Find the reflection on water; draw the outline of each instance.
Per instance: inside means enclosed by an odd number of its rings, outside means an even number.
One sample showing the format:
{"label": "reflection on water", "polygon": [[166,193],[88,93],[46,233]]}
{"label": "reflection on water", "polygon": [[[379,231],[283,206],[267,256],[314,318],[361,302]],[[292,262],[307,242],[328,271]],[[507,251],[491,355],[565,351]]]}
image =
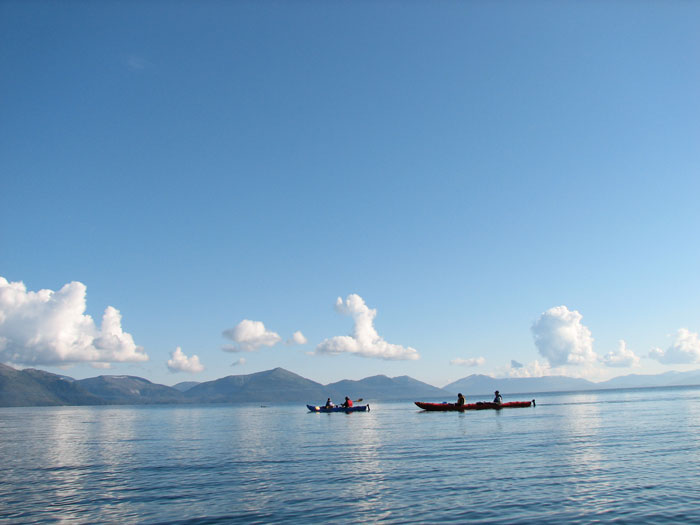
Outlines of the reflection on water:
{"label": "reflection on water", "polygon": [[50,480],[49,485],[53,492],[47,499],[47,504],[57,510],[65,508],[66,513],[60,512],[63,520],[69,521],[77,518],[79,508],[71,504],[80,499],[80,495],[85,491],[84,477],[87,452],[83,427],[75,424],[76,412],[70,409],[58,410],[56,416],[49,419],[47,428],[51,441],[51,445],[39,451],[44,454],[43,464],[45,472]]}
{"label": "reflection on water", "polygon": [[309,414],[303,406],[91,407],[0,409],[0,522],[21,523],[48,521],[79,523],[112,522],[176,522],[182,520],[306,523],[335,522],[441,522],[550,523],[624,520],[629,522],[700,521],[700,495],[695,487],[700,470],[700,389],[668,390],[543,395],[536,408],[460,413],[424,413],[409,403],[376,404],[370,413]]}
{"label": "reflection on water", "polygon": [[601,441],[601,427],[603,423],[601,416],[601,407],[595,395],[573,397],[567,404],[568,413],[561,428],[560,443],[562,450],[558,456],[569,463],[568,476],[573,482],[567,485],[568,489],[568,497],[585,513],[591,512],[606,504],[605,497],[600,495],[601,489],[605,494],[611,490],[610,474],[605,464],[602,451],[604,445]]}
{"label": "reflection on water", "polygon": [[382,495],[386,489],[384,480],[390,467],[383,463],[379,451],[385,444],[382,438],[379,418],[374,413],[361,413],[349,414],[346,419],[336,418],[328,422],[336,422],[345,427],[344,435],[351,436],[352,443],[341,445],[340,451],[346,450],[337,463],[339,474],[348,480],[342,492],[332,496],[348,499],[353,498],[357,500],[357,512],[375,516],[379,519],[382,517]]}

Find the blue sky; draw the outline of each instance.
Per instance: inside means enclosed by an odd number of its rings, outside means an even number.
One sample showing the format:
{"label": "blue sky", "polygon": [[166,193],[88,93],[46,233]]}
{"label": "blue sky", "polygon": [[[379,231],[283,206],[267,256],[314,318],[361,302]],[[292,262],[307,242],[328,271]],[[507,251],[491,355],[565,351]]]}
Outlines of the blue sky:
{"label": "blue sky", "polygon": [[[83,377],[106,373],[131,374],[168,384],[283,367],[322,383],[377,374],[408,375],[439,386],[470,374],[527,375],[558,373],[601,379],[617,375],[697,368],[700,361],[700,206],[700,5],[690,2],[128,2],[9,2],[0,3],[0,274],[7,283],[0,297],[0,361]],[[178,347],[186,359],[198,355],[201,372],[172,371],[166,364]],[[285,344],[297,330],[305,344]]]}

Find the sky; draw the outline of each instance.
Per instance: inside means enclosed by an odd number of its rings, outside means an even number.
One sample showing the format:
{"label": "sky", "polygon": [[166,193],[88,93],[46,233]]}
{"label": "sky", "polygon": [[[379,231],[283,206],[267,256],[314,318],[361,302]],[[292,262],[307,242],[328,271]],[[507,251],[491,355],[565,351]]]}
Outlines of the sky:
{"label": "sky", "polygon": [[298,1],[61,2],[5,0],[0,11],[0,362],[83,378],[104,374],[129,374],[167,385],[282,368],[322,383],[378,375],[409,376],[439,387],[471,374],[520,377],[563,374],[600,381],[614,376],[700,369],[700,3],[684,1]]}

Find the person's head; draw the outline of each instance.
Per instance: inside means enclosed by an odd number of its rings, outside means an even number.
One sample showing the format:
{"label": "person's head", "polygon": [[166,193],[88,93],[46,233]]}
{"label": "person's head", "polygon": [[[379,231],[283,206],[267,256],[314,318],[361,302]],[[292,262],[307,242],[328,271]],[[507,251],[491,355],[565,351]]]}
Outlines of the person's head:
{"label": "person's head", "polygon": [[345,396],[345,400],[349,400],[349,397],[347,396]]}
{"label": "person's head", "polygon": [[498,389],[497,391],[496,389],[495,394],[498,395],[499,393]]}
{"label": "person's head", "polygon": [[462,393],[458,393],[458,397],[463,397],[463,394]]}
{"label": "person's head", "polygon": [[331,400],[330,396],[327,400],[329,403]]}

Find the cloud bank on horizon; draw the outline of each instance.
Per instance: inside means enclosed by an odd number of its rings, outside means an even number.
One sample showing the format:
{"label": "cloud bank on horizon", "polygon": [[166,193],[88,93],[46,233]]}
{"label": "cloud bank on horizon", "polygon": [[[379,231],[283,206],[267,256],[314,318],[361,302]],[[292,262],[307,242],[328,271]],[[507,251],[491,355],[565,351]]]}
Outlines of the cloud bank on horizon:
{"label": "cloud bank on horizon", "polygon": [[655,359],[664,364],[692,364],[700,362],[700,338],[697,333],[693,333],[684,327],[678,330],[675,340],[667,350],[656,348],[649,352],[649,357]]}
{"label": "cloud bank on horizon", "polygon": [[[590,331],[582,322],[582,315],[576,310],[571,311],[565,305],[551,308],[542,314],[533,324],[532,329],[535,344],[540,354],[546,359],[545,363],[535,362],[525,366],[512,360],[508,375],[517,376],[543,375],[551,372],[551,368],[570,366],[590,367],[601,363],[608,367],[634,368],[640,366],[641,358],[630,349],[624,340],[620,340],[617,349],[609,352],[602,357],[593,350],[593,338]],[[700,364],[700,337],[686,328],[682,328],[677,331],[675,339],[668,349],[655,348],[649,352],[648,357],[664,364]]]}
{"label": "cloud bank on horizon", "polygon": [[339,313],[352,317],[354,324],[352,335],[346,336],[336,336],[321,342],[316,348],[316,354],[338,355],[343,353],[347,353],[370,358],[378,358],[388,360],[416,360],[420,357],[416,349],[395,344],[387,343],[377,332],[373,325],[377,311],[368,307],[360,296],[356,294],[349,294],[344,303],[341,297],[337,298],[335,308]]}
{"label": "cloud bank on horizon", "polygon": [[105,369],[111,363],[148,361],[149,357],[142,347],[136,345],[131,335],[122,329],[120,312],[110,305],[105,309],[100,328],[96,325],[91,316],[86,314],[86,287],[82,282],[72,281],[57,291],[43,289],[36,292],[28,291],[23,282],[9,282],[0,276],[0,361],[24,365],[64,365],[82,363],[89,363]]}
{"label": "cloud bank on horizon", "polygon": [[[61,366],[86,363],[99,368],[108,368],[112,363],[148,362],[149,356],[122,327],[122,316],[116,308],[107,305],[99,327],[86,312],[86,285],[77,281],[69,282],[57,291],[43,289],[36,292],[28,291],[23,282],[11,282],[0,276],[0,362],[30,366]],[[625,368],[639,367],[641,358],[620,339],[617,348],[601,356],[594,351],[594,339],[580,312],[561,305],[546,310],[533,323],[531,330],[535,346],[543,359],[524,364],[512,359],[504,372],[511,377],[532,377],[562,373],[589,374],[599,366]],[[378,310],[369,308],[358,294],[350,294],[344,299],[337,297],[335,308],[339,313],[350,316],[354,323],[351,335],[330,337],[318,344],[312,355],[339,355],[344,353],[386,360],[417,360],[420,356],[416,349],[386,342],[377,332],[373,324]],[[223,335],[235,343],[222,347],[227,352],[254,352],[263,347],[272,347],[283,341],[279,334],[266,328],[263,322],[244,319],[233,328],[224,331]],[[667,364],[700,364],[700,336],[686,328],[679,328],[668,349],[654,348],[645,357]],[[189,357],[178,346],[165,364],[171,372],[199,373],[205,369],[197,354]],[[485,357],[453,358],[450,365],[470,367],[482,366],[486,361]],[[286,341],[286,345],[306,345],[308,341],[301,331],[296,331]],[[231,366],[243,366],[246,361],[241,357]]]}
{"label": "cloud bank on horizon", "polygon": [[612,367],[636,367],[640,366],[640,357],[635,354],[632,350],[628,349],[625,341],[620,339],[617,350],[608,352],[602,359],[603,363],[607,366]]}
{"label": "cloud bank on horizon", "polygon": [[537,360],[527,364],[523,364],[513,360],[512,359],[510,364],[506,369],[506,376],[517,378],[537,377],[541,377],[552,374],[552,367],[546,362],[541,362]]}

